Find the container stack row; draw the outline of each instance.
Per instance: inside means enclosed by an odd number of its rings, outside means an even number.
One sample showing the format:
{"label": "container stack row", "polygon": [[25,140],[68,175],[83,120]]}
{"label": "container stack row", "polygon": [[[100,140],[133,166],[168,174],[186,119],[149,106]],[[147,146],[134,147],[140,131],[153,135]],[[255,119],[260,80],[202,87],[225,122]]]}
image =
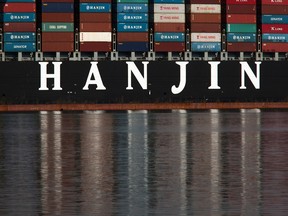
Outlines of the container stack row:
{"label": "container stack row", "polygon": [[74,0],[42,0],[42,52],[74,52]]}
{"label": "container stack row", "polygon": [[80,24],[79,22],[80,28],[80,52],[103,51],[107,51],[107,52],[112,50],[112,16],[111,12],[112,6],[111,0],[80,0]]}
{"label": "container stack row", "polygon": [[181,52],[185,51],[186,46],[185,41],[185,4],[184,0],[154,0],[153,8],[154,10],[154,51],[159,52]]}
{"label": "container stack row", "polygon": [[287,52],[288,50],[288,12],[288,1],[263,0],[262,1],[262,9],[261,7],[262,13],[262,52]]}
{"label": "container stack row", "polygon": [[227,29],[226,27],[227,35],[227,52],[255,52],[257,49],[257,20],[256,22],[257,16],[257,11],[256,0],[226,0],[226,13]]}
{"label": "container stack row", "polygon": [[35,0],[26,0],[20,1],[10,0],[6,0],[1,6],[2,11],[4,36],[3,38],[4,46],[4,52],[36,52],[36,7]]}
{"label": "container stack row", "polygon": [[148,0],[117,0],[117,12],[116,16],[117,22],[117,51],[124,52],[145,52],[149,51],[149,15]]}
{"label": "container stack row", "polygon": [[217,52],[221,51],[221,5],[220,0],[190,0],[190,19],[191,41],[191,52]]}

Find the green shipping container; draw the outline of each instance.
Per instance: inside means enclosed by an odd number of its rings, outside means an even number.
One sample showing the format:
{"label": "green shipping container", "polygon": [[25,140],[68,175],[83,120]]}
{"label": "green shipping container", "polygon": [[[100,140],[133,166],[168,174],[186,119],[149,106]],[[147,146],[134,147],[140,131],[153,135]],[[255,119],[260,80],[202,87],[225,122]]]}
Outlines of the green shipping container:
{"label": "green shipping container", "polygon": [[74,32],[74,23],[42,23],[42,32]]}
{"label": "green shipping container", "polygon": [[227,33],[256,33],[257,31],[257,29],[256,24],[227,24]]}
{"label": "green shipping container", "polygon": [[148,4],[149,0],[117,0],[117,3],[144,3]]}

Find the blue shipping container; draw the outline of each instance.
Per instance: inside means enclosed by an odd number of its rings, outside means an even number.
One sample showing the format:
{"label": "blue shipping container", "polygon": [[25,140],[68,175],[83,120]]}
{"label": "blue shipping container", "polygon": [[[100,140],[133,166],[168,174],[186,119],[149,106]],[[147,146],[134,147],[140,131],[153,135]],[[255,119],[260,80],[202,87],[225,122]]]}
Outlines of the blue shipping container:
{"label": "blue shipping container", "polygon": [[117,13],[117,22],[148,22],[148,13]]}
{"label": "blue shipping container", "polygon": [[137,52],[142,52],[149,51],[149,42],[123,42],[121,43],[117,43],[117,51],[128,52],[135,51],[135,52],[139,51]]}
{"label": "blue shipping container", "polygon": [[155,33],[154,36],[154,41],[157,42],[184,42],[185,40],[185,34],[183,33]]}
{"label": "blue shipping container", "polygon": [[3,16],[3,22],[35,22],[36,20],[36,14],[34,13],[4,13]]}
{"label": "blue shipping container", "polygon": [[262,34],[262,42],[283,42],[287,43],[288,41],[288,34]]}
{"label": "blue shipping container", "polygon": [[170,4],[168,3],[178,4],[182,4],[186,1],[184,0],[155,0],[152,2],[157,3],[167,3]]}
{"label": "blue shipping container", "polygon": [[117,23],[117,31],[120,32],[147,32],[148,30],[148,23]]}
{"label": "blue shipping container", "polygon": [[30,42],[5,42],[4,45],[4,51],[9,52],[35,52],[36,50],[36,43]]}
{"label": "blue shipping container", "polygon": [[57,13],[73,13],[74,11],[74,3],[53,3],[55,2],[51,3],[50,2],[48,3],[42,3],[42,13],[50,12]]}
{"label": "blue shipping container", "polygon": [[132,4],[128,3],[118,3],[117,6],[117,12],[120,13],[131,12],[131,13],[135,12],[138,13],[136,12],[148,13],[148,4],[136,4],[130,3]]}
{"label": "blue shipping container", "polygon": [[274,23],[281,24],[288,24],[288,15],[262,15],[262,23],[265,24],[276,24]]}
{"label": "blue shipping container", "polygon": [[31,32],[15,32],[11,33],[4,33],[4,41],[7,42],[21,41],[22,42],[35,42],[36,40],[36,34]]}
{"label": "blue shipping container", "polygon": [[213,42],[192,42],[191,45],[191,50],[195,52],[220,52],[221,50],[221,43]]}
{"label": "blue shipping container", "polygon": [[80,12],[85,12],[83,13],[87,12],[92,13],[90,12],[103,13],[101,12],[107,13],[111,12],[111,4],[109,3],[80,3]]}
{"label": "blue shipping container", "polygon": [[227,42],[256,42],[256,34],[252,33],[227,33]]}

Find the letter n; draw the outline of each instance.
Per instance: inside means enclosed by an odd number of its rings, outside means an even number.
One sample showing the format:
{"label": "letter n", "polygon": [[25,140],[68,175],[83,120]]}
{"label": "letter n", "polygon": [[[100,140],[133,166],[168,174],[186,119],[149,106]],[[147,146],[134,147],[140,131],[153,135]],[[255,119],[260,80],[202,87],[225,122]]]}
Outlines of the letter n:
{"label": "letter n", "polygon": [[126,62],[126,63],[128,66],[128,88],[127,86],[126,90],[133,90],[132,83],[132,72],[139,83],[141,85],[142,89],[146,90],[147,88],[147,66],[149,62],[142,62],[142,63],[144,67],[144,73],[143,77],[140,71],[139,71],[134,62]]}
{"label": "letter n", "polygon": [[246,89],[245,82],[245,73],[247,74],[250,80],[256,89],[260,89],[260,66],[261,62],[255,62],[256,66],[256,75],[255,75],[250,67],[247,62],[240,62],[241,66],[241,85],[240,89]]}
{"label": "letter n", "polygon": [[62,62],[52,62],[52,63],[54,66],[54,72],[53,74],[51,73],[48,74],[47,72],[47,68],[48,62],[39,62],[40,66],[40,86],[39,90],[49,90],[47,86],[47,79],[49,78],[54,80],[54,88],[53,86],[52,90],[62,90],[61,86],[60,85],[61,76],[60,64],[61,66]]}

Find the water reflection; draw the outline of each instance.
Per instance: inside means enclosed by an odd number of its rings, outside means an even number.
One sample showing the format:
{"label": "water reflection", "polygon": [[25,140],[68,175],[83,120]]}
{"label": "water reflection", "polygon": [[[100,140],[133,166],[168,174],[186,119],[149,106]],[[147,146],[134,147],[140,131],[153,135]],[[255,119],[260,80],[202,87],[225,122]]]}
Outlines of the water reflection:
{"label": "water reflection", "polygon": [[84,215],[224,215],[286,215],[288,198],[287,146],[288,130],[287,124],[288,116],[286,112],[270,112],[257,110],[226,111],[212,110],[197,112],[182,110],[173,110],[169,112],[133,111],[123,112],[87,112],[71,113],[55,112],[0,114],[0,215]]}

